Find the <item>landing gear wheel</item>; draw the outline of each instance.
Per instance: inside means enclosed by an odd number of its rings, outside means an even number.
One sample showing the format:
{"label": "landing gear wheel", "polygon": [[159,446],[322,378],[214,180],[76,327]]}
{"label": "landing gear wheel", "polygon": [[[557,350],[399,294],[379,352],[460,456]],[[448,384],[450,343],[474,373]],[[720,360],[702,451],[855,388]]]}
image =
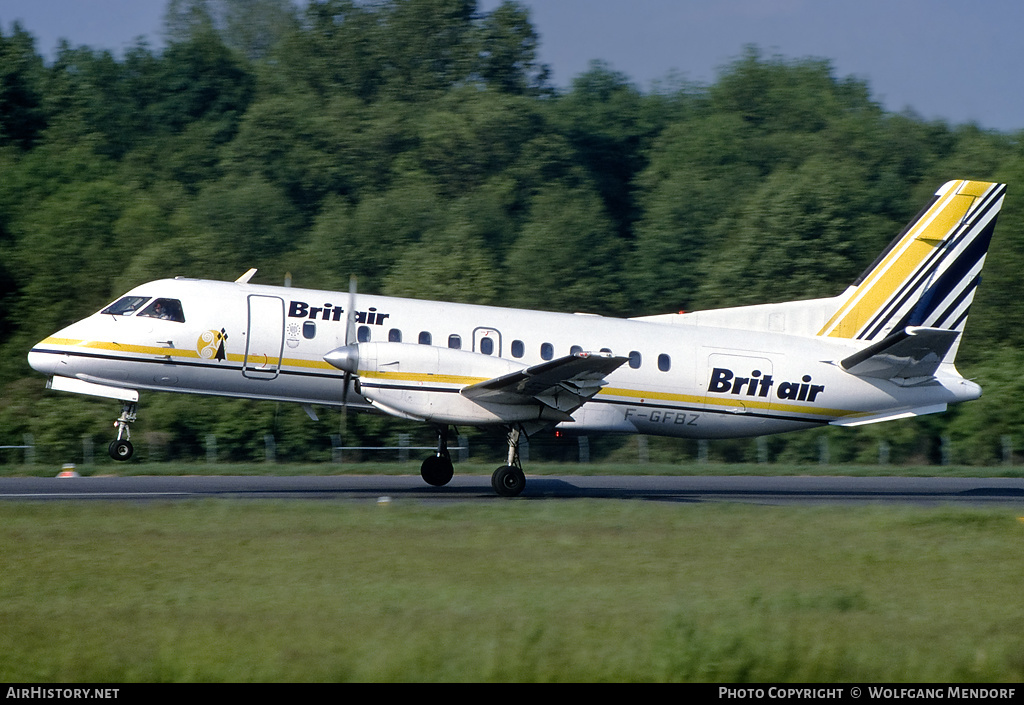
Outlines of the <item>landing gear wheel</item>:
{"label": "landing gear wheel", "polygon": [[111,458],[120,461],[126,461],[132,457],[134,450],[132,443],[127,440],[114,440],[109,444],[108,451]]}
{"label": "landing gear wheel", "polygon": [[421,476],[425,482],[433,486],[439,487],[448,484],[451,480],[453,476],[453,465],[450,457],[446,455],[441,456],[433,455],[426,458],[421,465]]}
{"label": "landing gear wheel", "polygon": [[514,497],[519,495],[525,487],[526,483],[525,475],[520,468],[512,466],[501,466],[492,475],[491,481],[492,487],[497,494],[504,497]]}

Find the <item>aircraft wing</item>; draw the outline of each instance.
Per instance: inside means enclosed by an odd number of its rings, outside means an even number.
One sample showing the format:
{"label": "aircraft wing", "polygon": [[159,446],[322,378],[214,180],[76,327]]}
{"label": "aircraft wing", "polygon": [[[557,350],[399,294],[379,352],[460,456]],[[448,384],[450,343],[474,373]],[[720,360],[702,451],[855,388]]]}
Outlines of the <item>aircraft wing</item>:
{"label": "aircraft wing", "polygon": [[930,378],[934,375],[939,365],[959,335],[959,331],[919,327],[907,327],[842,360],[839,365],[846,371],[857,376],[890,379]]}
{"label": "aircraft wing", "polygon": [[460,391],[463,396],[480,404],[520,405],[541,403],[568,415],[594,396],[606,382],[605,377],[626,362],[629,358],[583,353],[576,353],[465,387]]}

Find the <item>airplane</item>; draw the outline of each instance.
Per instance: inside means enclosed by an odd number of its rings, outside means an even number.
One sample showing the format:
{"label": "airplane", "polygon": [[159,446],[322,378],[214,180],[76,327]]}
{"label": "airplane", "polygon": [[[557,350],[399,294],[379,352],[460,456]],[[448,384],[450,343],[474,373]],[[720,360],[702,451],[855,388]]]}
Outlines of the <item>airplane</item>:
{"label": "airplane", "polygon": [[140,389],[298,403],[316,421],[313,404],[373,411],[432,425],[437,433],[437,449],[421,463],[421,477],[432,486],[444,486],[454,476],[448,443],[453,426],[500,428],[508,440],[506,463],[492,473],[492,487],[499,496],[517,497],[527,484],[518,451],[522,438],[547,427],[582,433],[634,433],[701,439],[749,437],[831,425],[847,427],[946,411],[948,404],[977,399],[982,388],[958,373],[954,360],[1007,186],[1003,184],[958,179],[947,183],[852,285],[835,297],[622,319],[591,314],[536,311],[357,294],[354,279],[347,293],[253,284],[254,268],[232,282],[177,277],[142,284],[92,315],[42,340],[27,354],[31,367],[47,376],[50,389],[119,400],[122,411],[108,452],[118,461],[131,458],[130,424],[136,420]]}

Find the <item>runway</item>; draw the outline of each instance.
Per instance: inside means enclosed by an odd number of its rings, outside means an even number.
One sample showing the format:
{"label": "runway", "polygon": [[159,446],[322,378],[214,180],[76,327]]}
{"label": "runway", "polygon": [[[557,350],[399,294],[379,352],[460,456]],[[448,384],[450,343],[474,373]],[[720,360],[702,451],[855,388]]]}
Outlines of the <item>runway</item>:
{"label": "runway", "polygon": [[528,476],[526,489],[520,497],[510,500],[495,496],[487,475],[458,475],[444,488],[426,486],[419,476],[346,475],[342,476],[166,476],[46,478],[0,478],[0,500],[82,501],[87,500],[131,501],[195,499],[199,498],[381,501],[385,497],[393,501],[443,502],[464,501],[488,502],[589,499],[643,500],[687,503],[710,502],[736,502],[772,505],[881,503],[983,505],[1024,505],[1024,478],[996,478],[744,476]]}

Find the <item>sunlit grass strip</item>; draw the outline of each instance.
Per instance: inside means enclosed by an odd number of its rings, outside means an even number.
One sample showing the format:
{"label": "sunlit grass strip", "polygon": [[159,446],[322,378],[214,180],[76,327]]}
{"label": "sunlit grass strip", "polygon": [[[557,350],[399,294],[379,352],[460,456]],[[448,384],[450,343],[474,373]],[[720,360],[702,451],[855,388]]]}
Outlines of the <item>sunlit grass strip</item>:
{"label": "sunlit grass strip", "polygon": [[7,681],[731,681],[1019,681],[1024,677],[1023,524],[1011,510],[854,508],[820,509],[602,501],[426,505],[414,503],[206,501],[167,503],[0,503],[0,679]]}
{"label": "sunlit grass strip", "polygon": [[[874,465],[798,463],[653,463],[604,462],[583,463],[530,462],[524,466],[528,475],[641,475],[664,476],[714,476],[725,475],[770,476],[802,475],[827,476],[985,477],[1024,477],[1024,466],[999,465],[985,466],[950,465]],[[286,476],[309,475],[419,475],[420,458],[406,462],[298,463],[208,463],[196,462],[108,463],[76,466],[76,471],[83,475],[147,476],[152,475],[270,475]],[[51,477],[60,472],[61,466],[38,463],[30,465],[0,465],[0,477],[34,476]],[[501,462],[496,460],[490,462],[472,461],[455,463],[455,475],[490,475]]]}

